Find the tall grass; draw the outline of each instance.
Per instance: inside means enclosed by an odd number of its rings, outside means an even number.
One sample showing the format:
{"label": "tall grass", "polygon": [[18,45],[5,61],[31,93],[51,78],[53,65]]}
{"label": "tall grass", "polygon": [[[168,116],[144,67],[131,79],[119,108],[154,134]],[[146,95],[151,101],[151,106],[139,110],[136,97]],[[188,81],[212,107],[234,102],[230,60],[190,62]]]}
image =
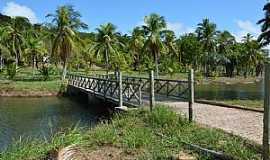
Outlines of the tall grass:
{"label": "tall grass", "polygon": [[94,128],[89,130],[79,130],[77,129],[57,134],[49,141],[31,141],[16,143],[7,151],[3,152],[0,159],[10,160],[21,159],[42,159],[49,153],[52,151],[56,151],[61,148],[72,144],[76,144],[81,147],[85,151],[91,152],[93,150],[97,150],[103,146],[109,146],[121,149],[124,153],[132,155],[138,159],[163,160],[170,159],[181,152],[188,152],[198,159],[209,159],[209,155],[204,155],[187,147],[187,143],[195,144],[205,148],[223,152],[236,158],[245,160],[254,159],[260,159],[260,155],[258,151],[259,147],[238,137],[227,134],[220,130],[212,129],[201,127],[193,123],[189,123],[186,119],[181,117],[163,106],[161,106],[156,108],[151,112],[141,109],[121,114],[115,115],[111,121],[105,121],[101,123]]}

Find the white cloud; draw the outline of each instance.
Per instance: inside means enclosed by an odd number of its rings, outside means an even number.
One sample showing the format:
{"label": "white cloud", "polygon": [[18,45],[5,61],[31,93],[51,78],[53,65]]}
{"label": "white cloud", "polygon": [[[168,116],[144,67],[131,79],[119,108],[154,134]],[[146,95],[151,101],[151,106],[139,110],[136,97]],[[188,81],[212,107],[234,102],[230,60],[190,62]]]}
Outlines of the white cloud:
{"label": "white cloud", "polygon": [[20,16],[27,17],[30,21],[32,23],[37,23],[38,21],[38,20],[33,10],[30,8],[26,6],[18,4],[14,2],[9,2],[6,4],[7,5],[3,7],[2,12],[4,14],[12,17],[16,16]]}
{"label": "white cloud", "polygon": [[182,34],[194,32],[194,28],[193,28],[186,26],[183,24],[179,22],[167,22],[167,28],[170,30],[174,31],[176,35],[180,35]]}
{"label": "white cloud", "polygon": [[252,21],[247,20],[243,21],[244,20],[239,20],[236,22],[239,29],[236,34],[234,34],[236,38],[236,39],[239,43],[242,39],[244,35],[245,36],[248,33],[252,34],[255,37],[253,38],[257,38],[260,32],[259,26],[258,26],[254,23],[250,22]]}

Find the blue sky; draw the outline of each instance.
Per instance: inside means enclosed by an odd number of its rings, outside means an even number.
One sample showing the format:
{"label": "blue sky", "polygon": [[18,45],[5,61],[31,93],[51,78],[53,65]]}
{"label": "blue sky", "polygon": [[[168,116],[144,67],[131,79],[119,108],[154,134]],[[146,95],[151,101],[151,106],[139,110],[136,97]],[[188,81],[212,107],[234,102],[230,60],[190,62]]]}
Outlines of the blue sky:
{"label": "blue sky", "polygon": [[184,33],[192,31],[201,20],[206,17],[215,22],[220,30],[228,30],[234,34],[239,40],[245,33],[250,32],[256,36],[259,34],[259,26],[255,25],[259,19],[263,17],[262,7],[266,2],[266,0],[11,0],[0,0],[0,12],[13,16],[18,15],[25,16],[31,19],[32,22],[45,22],[45,15],[49,13],[53,13],[58,5],[70,4],[75,6],[75,8],[81,12],[83,21],[89,25],[89,30],[92,31],[102,23],[111,22],[115,24],[120,32],[125,33],[129,33],[132,29],[135,26],[143,23],[143,18],[144,16],[154,12],[166,17],[168,24],[168,28],[174,30],[178,35]]}

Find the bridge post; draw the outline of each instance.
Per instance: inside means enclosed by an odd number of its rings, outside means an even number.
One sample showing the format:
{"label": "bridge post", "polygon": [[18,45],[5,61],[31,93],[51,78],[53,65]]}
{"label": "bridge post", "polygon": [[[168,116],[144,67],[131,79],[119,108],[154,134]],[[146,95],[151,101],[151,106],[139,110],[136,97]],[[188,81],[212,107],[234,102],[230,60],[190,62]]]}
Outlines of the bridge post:
{"label": "bridge post", "polygon": [[154,83],[154,71],[152,70],[151,69],[149,77],[150,79],[150,108],[151,112],[152,110],[155,105],[155,99],[154,90],[155,92]]}
{"label": "bridge post", "polygon": [[262,154],[263,160],[269,160],[269,140],[270,122],[269,124],[270,118],[270,64],[265,64],[264,75],[264,108],[263,125],[263,156]]}
{"label": "bridge post", "polygon": [[193,112],[194,96],[194,73],[193,69],[191,69],[189,75],[189,82],[188,80],[189,88],[189,113],[188,111],[189,117],[189,122],[192,122],[193,120]]}
{"label": "bridge post", "polygon": [[118,76],[119,90],[119,106],[117,107],[123,107],[123,92],[122,79],[122,75],[121,71],[118,72]]}

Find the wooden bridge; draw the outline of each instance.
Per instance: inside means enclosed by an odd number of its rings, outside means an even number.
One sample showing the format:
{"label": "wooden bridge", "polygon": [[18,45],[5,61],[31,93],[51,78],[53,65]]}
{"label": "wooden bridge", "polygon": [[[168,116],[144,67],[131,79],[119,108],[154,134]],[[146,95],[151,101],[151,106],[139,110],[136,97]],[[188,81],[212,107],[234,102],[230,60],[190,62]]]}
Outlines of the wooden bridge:
{"label": "wooden bridge", "polygon": [[193,70],[191,70],[189,74],[188,80],[173,80],[157,78],[154,77],[153,71],[149,72],[149,77],[142,77],[122,76],[122,72],[116,72],[115,74],[101,75],[88,76],[75,74],[68,74],[68,85],[76,88],[88,94],[91,94],[107,101],[110,101],[117,104],[120,108],[124,106],[123,105],[131,107],[139,107],[144,105],[149,104],[151,110],[154,107],[156,100],[161,101],[166,101],[170,100],[177,101],[189,101],[189,119],[192,120],[192,106],[194,102],[194,85]]}
{"label": "wooden bridge", "polygon": [[133,107],[139,107],[146,104],[150,105],[151,110],[155,104],[155,99],[158,99],[158,101],[166,100],[183,101],[189,101],[190,114],[189,115],[191,121],[192,119],[192,105],[194,102],[194,85],[193,70],[191,70],[188,80],[173,80],[157,78],[154,77],[153,71],[149,72],[149,77],[140,77],[122,76],[122,72],[116,72],[115,74],[101,75],[89,76],[74,74],[68,74],[68,85],[76,88],[82,91],[87,93],[112,102],[117,103],[120,109],[123,105]]}

